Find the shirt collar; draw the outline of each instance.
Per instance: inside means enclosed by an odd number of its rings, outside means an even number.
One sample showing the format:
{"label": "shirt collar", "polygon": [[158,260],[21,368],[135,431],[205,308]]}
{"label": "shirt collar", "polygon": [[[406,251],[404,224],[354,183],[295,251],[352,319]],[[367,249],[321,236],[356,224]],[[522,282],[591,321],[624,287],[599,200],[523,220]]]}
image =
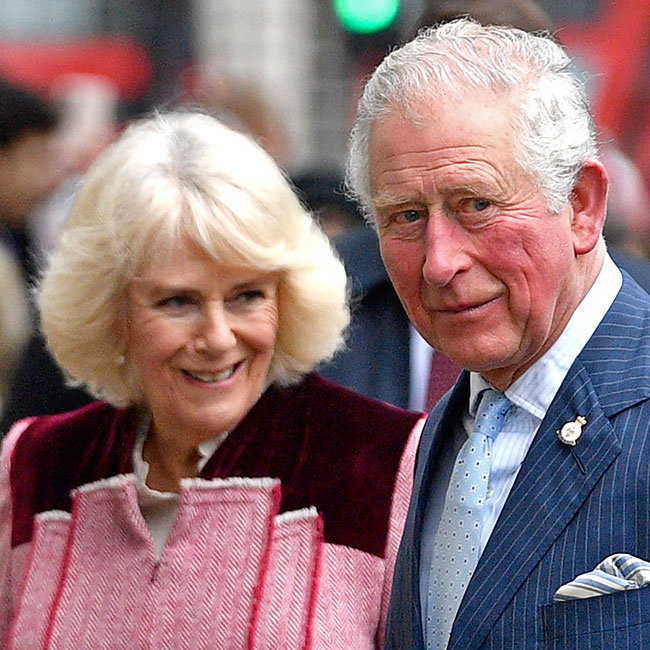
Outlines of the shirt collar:
{"label": "shirt collar", "polygon": [[[545,415],[548,408],[571,366],[609,309],[622,285],[622,276],[620,271],[607,254],[601,269],[594,283],[574,312],[565,328],[551,348],[505,391],[506,396],[515,404],[541,420]],[[471,416],[475,415],[481,390],[492,386],[477,373],[471,371],[469,410]]]}

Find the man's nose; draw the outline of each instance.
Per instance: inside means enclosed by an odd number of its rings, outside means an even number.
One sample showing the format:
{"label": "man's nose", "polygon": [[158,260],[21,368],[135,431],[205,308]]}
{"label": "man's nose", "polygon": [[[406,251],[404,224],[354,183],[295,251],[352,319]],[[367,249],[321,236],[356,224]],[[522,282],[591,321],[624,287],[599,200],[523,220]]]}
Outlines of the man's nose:
{"label": "man's nose", "polygon": [[464,249],[464,235],[462,227],[444,214],[430,214],[428,220],[425,241],[425,259],[422,270],[425,281],[429,284],[435,286],[446,286],[457,273],[467,268],[468,257]]}

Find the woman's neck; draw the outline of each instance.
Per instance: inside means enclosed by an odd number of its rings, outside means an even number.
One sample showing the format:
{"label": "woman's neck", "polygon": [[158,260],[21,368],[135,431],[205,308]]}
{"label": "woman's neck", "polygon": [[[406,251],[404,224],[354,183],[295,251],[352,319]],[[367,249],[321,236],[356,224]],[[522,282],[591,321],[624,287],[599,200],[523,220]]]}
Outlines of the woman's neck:
{"label": "woman's neck", "polygon": [[146,481],[148,487],[154,490],[179,493],[181,479],[196,476],[198,472],[198,463],[200,459],[200,453],[196,447],[183,447],[179,445],[170,444],[158,436],[152,430],[145,440],[143,448],[143,458],[149,465],[149,470]]}

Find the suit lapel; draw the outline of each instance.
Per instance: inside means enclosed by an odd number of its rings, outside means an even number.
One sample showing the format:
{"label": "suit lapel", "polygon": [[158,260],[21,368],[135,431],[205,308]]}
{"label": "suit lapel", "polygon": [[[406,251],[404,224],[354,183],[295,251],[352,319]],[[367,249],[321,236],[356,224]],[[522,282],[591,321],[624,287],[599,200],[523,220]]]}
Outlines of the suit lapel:
{"label": "suit lapel", "polygon": [[[639,346],[646,346],[647,332],[641,340],[631,335],[629,306],[639,300],[647,310],[647,297],[640,298],[635,288],[626,283],[591,340],[573,365],[552,403],[529,451],[462,602],[453,630],[449,650],[457,650],[480,647],[490,631],[518,590],[574,516],[603,474],[621,451],[621,441],[617,438],[609,419],[617,412],[648,397],[647,368],[639,362]],[[556,431],[580,414],[587,419],[583,434],[575,448],[559,442]]]}

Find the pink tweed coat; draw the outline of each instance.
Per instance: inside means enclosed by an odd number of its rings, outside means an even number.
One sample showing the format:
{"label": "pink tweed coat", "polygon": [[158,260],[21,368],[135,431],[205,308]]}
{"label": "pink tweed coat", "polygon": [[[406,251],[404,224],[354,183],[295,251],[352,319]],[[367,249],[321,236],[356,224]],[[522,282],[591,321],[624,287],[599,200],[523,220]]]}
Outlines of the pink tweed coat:
{"label": "pink tweed coat", "polygon": [[160,559],[156,559],[150,534],[138,506],[131,465],[137,413],[97,403],[71,413],[20,421],[4,440],[0,464],[0,647],[19,650],[66,649],[275,650],[368,650],[380,647],[395,557],[408,504],[415,447],[423,421],[420,416],[366,399],[310,374],[300,385],[284,389],[270,388],[206,464],[199,477],[182,482],[179,511]]}

